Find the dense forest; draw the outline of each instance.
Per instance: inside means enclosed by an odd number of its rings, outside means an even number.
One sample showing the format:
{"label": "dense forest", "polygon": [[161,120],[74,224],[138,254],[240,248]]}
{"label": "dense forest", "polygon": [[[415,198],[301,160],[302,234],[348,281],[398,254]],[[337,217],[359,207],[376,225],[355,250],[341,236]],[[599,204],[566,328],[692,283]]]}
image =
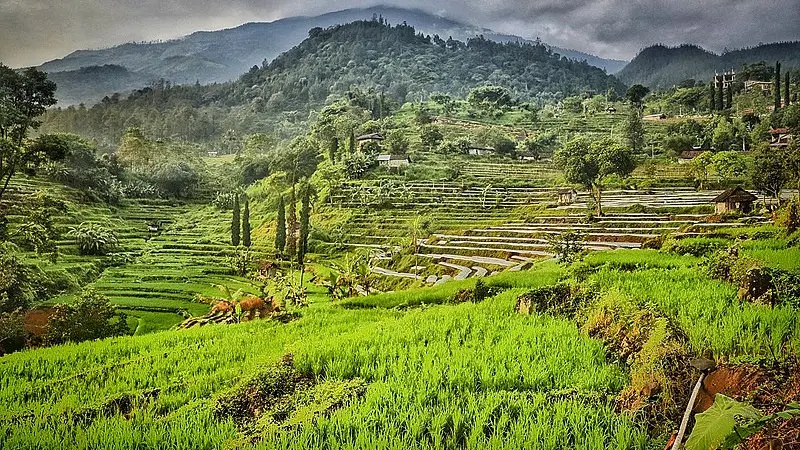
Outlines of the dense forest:
{"label": "dense forest", "polygon": [[90,108],[80,106],[48,111],[42,131],[69,131],[93,138],[101,145],[116,145],[126,128],[134,126],[159,139],[184,140],[206,142],[232,130],[239,134],[269,131],[277,135],[290,135],[296,124],[307,117],[308,112],[325,104],[330,96],[341,96],[355,86],[371,90],[388,104],[423,99],[436,92],[462,96],[478,85],[497,84],[505,86],[521,101],[543,102],[582,93],[604,93],[612,88],[617,92],[624,92],[624,85],[598,68],[559,56],[543,44],[497,43],[481,37],[464,42],[423,35],[407,24],[390,25],[380,18],[323,29],[312,29],[307,39],[269,64],[253,68],[236,81],[222,84],[181,86],[162,81],[135,92],[125,100],[115,95]]}
{"label": "dense forest", "polygon": [[738,71],[743,65],[765,61],[771,64],[778,60],[782,61],[785,68],[800,68],[800,42],[785,42],[759,45],[754,47],[724,52],[718,55],[694,45],[683,45],[676,47],[657,45],[643,49],[625,68],[618,73],[619,79],[628,84],[640,84],[653,88],[669,88],[689,79],[702,80],[710,80],[715,72],[723,72],[732,69]]}

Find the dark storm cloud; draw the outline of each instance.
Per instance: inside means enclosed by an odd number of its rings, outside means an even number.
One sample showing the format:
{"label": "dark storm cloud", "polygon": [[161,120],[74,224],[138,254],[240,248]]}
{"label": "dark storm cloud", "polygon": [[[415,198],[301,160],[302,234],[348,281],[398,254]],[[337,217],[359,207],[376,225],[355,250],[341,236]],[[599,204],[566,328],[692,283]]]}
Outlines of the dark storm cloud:
{"label": "dark storm cloud", "polygon": [[[581,50],[607,57],[629,59],[645,46],[655,43],[676,44],[695,43],[713,51],[755,45],[761,42],[800,39],[800,0],[699,0],[693,1],[655,0],[488,0],[471,2],[466,0],[410,1],[389,0],[383,3],[401,7],[417,8],[476,25],[530,38],[538,37],[554,45]],[[287,0],[119,0],[0,0],[0,61],[15,66],[35,64],[64,55],[75,49],[105,47],[128,41],[174,38],[200,29],[216,29],[234,26],[249,21],[267,21],[295,15],[313,15],[346,8],[372,6],[379,1]]]}

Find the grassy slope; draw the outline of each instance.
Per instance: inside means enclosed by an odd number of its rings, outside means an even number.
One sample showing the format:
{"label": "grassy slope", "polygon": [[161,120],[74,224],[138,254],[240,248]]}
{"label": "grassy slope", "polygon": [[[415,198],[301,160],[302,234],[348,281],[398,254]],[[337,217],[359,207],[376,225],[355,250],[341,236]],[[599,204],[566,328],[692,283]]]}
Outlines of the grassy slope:
{"label": "grassy slope", "polygon": [[[265,448],[423,448],[491,447],[522,448],[578,448],[648,448],[664,444],[660,439],[650,439],[639,425],[613,412],[610,399],[628,383],[626,373],[607,360],[601,344],[585,336],[572,321],[542,315],[522,316],[512,313],[516,296],[530,288],[553,283],[573,273],[546,262],[527,272],[508,273],[486,279],[489,284],[508,289],[483,303],[445,304],[460,285],[453,283],[431,288],[330,303],[320,287],[312,287],[313,306],[302,311],[303,318],[287,325],[259,321],[235,326],[216,326],[56,347],[10,355],[1,360],[0,401],[9,406],[0,419],[8,448],[20,448],[35,440],[44,448],[92,447],[127,448],[148,444],[176,448],[219,447],[238,439],[234,423],[214,419],[211,411],[215,397],[288,352],[294,354],[298,370],[327,379],[363,378],[369,386],[365,397],[313,423],[267,435],[259,445]],[[649,251],[617,251],[592,253],[577,270],[589,271],[587,282],[603,291],[601,302],[628,302],[675,320],[687,333],[693,354],[711,350],[722,360],[753,360],[800,352],[800,331],[793,308],[738,304],[734,287],[706,278],[696,258]],[[80,423],[71,420],[126,394],[136,398],[149,389],[161,389],[149,402],[136,403],[132,418],[111,412]],[[407,309],[400,308],[422,303],[429,306]]]}

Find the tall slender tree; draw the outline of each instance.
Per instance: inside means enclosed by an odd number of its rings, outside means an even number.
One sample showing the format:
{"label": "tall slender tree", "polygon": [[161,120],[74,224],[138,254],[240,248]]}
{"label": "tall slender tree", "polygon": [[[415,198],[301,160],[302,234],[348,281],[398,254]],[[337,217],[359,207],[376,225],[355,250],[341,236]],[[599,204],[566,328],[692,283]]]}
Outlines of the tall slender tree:
{"label": "tall slender tree", "polygon": [[310,218],[310,185],[306,183],[302,186],[301,209],[300,214],[299,233],[298,256],[298,262],[301,266],[303,265],[305,256],[307,252],[307,245],[310,228],[309,220]]}
{"label": "tall slender tree", "polygon": [[784,105],[785,107],[790,105],[790,70],[787,70],[785,76],[784,97]]}
{"label": "tall slender tree", "polygon": [[328,153],[329,159],[332,164],[336,162],[339,144],[339,139],[335,136],[329,141]]}
{"label": "tall slender tree", "polygon": [[354,153],[356,149],[356,141],[354,129],[351,129],[350,136],[349,135],[348,150],[350,154]]}
{"label": "tall slender tree", "polygon": [[286,221],[287,221],[286,244],[286,253],[291,262],[295,257],[297,249],[297,237],[298,225],[296,211],[296,193],[295,186],[292,184],[292,188],[287,211],[287,216]]}
{"label": "tall slender tree", "polygon": [[277,216],[276,234],[275,243],[275,248],[279,253],[283,253],[286,245],[286,235],[285,204],[284,199],[282,194],[279,198]]}
{"label": "tall slender tree", "polygon": [[733,90],[732,84],[729,84],[727,89],[726,90],[726,109],[731,109],[733,106],[733,93],[732,88]]}
{"label": "tall slender tree", "polygon": [[303,284],[304,272],[304,262],[308,247],[308,239],[310,231],[311,186],[308,182],[303,185],[303,190],[301,202],[300,222],[298,254],[298,263],[301,269],[300,282],[301,288]]}
{"label": "tall slender tree", "polygon": [[639,108],[630,108],[629,114],[623,130],[626,142],[628,146],[633,154],[639,154],[644,151],[645,141],[645,132]]}
{"label": "tall slender tree", "polygon": [[781,108],[781,72],[780,74],[781,66],[780,61],[777,61],[775,69],[774,96],[775,94],[774,101],[774,110],[777,111]]}
{"label": "tall slender tree", "polygon": [[250,215],[249,204],[249,200],[245,195],[244,204],[244,208],[242,218],[242,243],[245,247],[249,248],[251,245],[251,229],[249,217]]}
{"label": "tall slender tree", "polygon": [[233,211],[231,223],[231,242],[233,246],[238,246],[240,243],[240,213],[241,215],[238,193],[234,199],[233,207]]}
{"label": "tall slender tree", "polygon": [[716,109],[716,100],[715,83],[713,80],[710,84],[709,95],[709,111],[713,113]]}
{"label": "tall slender tree", "polygon": [[716,97],[715,108],[718,112],[724,109],[724,77],[720,75],[716,77],[718,84],[716,91]]}

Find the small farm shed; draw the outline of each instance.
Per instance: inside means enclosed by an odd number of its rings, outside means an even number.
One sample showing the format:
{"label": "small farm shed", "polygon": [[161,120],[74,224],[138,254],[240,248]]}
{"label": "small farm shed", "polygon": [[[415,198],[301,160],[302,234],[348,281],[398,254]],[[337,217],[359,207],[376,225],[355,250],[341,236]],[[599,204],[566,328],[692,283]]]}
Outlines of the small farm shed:
{"label": "small farm shed", "polygon": [[371,134],[367,134],[357,137],[356,140],[360,143],[372,141],[377,142],[379,143],[385,139],[383,135],[380,133],[369,133]]}
{"label": "small farm shed", "polygon": [[575,202],[577,198],[578,192],[573,188],[566,189],[560,189],[558,192],[558,205],[569,205]]}
{"label": "small farm shed", "polygon": [[735,212],[750,213],[753,209],[753,204],[757,199],[757,197],[751,193],[738,186],[733,188],[729,188],[713,199],[716,214],[721,214],[729,212]]}
{"label": "small farm shed", "polygon": [[467,149],[468,155],[477,156],[491,155],[495,153],[495,149],[490,147],[471,147]]}
{"label": "small farm shed", "polygon": [[379,165],[386,167],[390,169],[395,168],[400,168],[409,165],[410,163],[408,156],[404,155],[398,155],[382,154],[377,156],[377,160]]}

